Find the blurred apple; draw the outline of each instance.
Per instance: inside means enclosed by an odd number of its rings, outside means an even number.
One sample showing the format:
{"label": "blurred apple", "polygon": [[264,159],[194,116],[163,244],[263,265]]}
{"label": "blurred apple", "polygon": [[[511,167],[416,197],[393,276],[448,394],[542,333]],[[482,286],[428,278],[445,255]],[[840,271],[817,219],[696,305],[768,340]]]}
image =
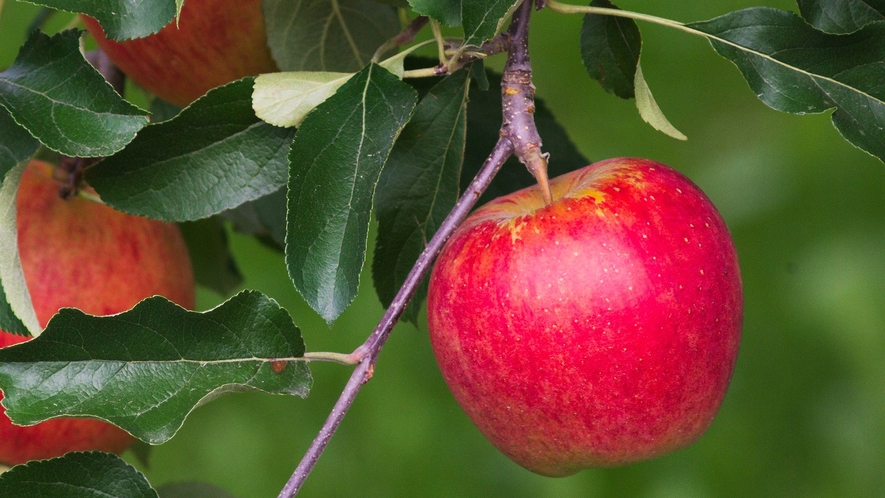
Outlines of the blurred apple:
{"label": "blurred apple", "polygon": [[736,361],[742,324],[742,290],[736,253],[728,229],[709,199],[683,175],[664,165],[643,159],[621,158],[600,162],[551,180],[554,202],[546,207],[536,186],[494,200],[472,214],[447,243],[430,278],[428,320],[433,349],[444,377],[458,402],[484,435],[507,456],[529,470],[548,476],[566,476],[588,467],[621,465],[663,455],[691,444],[708,428],[723,400]]}
{"label": "blurred apple", "polygon": [[186,0],[177,24],[174,20],[159,32],[144,38],[119,42],[107,39],[97,21],[87,16],[81,16],[85,25],[103,51],[127,76],[147,90],[164,100],[182,107],[186,106],[213,88],[244,77],[278,71],[266,43],[265,25],[260,0]]}
{"label": "blurred apple", "polygon": [[[188,252],[177,226],[121,213],[101,204],[80,198],[62,200],[59,195],[60,184],[53,179],[53,165],[33,160],[24,173],[17,194],[17,217],[18,243],[24,275],[39,323],[43,327],[61,307],[74,307],[95,315],[108,315],[128,310],[143,299],[155,295],[162,295],[187,308],[194,308],[195,284]],[[129,434],[103,421],[71,418],[54,419],[29,427],[14,426],[0,407],[0,464],[11,466],[31,460],[56,457],[70,451],[95,450],[120,453],[135,441]],[[27,340],[27,338],[0,331],[0,348]]]}

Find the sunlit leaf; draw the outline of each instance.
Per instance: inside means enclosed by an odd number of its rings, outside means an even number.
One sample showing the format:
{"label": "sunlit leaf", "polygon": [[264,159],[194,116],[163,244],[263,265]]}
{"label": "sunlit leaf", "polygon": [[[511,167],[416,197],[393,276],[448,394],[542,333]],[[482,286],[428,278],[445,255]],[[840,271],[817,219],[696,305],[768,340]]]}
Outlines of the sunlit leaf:
{"label": "sunlit leaf", "polygon": [[637,64],[635,76],[635,96],[637,108],[641,117],[645,121],[657,130],[662,132],[671,137],[680,140],[687,140],[687,137],[672,125],[660,109],[653,96],[644,77],[640,64]]}
{"label": "sunlit leaf", "polygon": [[335,93],[354,73],[303,71],[305,72],[284,72],[261,75],[256,78],[253,96],[253,108],[257,116],[266,122],[276,126],[287,127],[299,126],[308,113]]}
{"label": "sunlit leaf", "polygon": [[37,334],[41,329],[35,313],[25,281],[18,250],[16,214],[16,192],[23,172],[28,163],[24,161],[8,172],[0,188],[0,288],[0,329],[22,335]]}

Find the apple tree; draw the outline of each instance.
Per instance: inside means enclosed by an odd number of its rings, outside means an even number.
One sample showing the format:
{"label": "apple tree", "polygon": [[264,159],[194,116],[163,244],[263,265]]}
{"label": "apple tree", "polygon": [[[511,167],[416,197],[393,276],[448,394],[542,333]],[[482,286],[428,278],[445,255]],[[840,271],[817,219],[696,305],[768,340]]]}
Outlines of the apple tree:
{"label": "apple tree", "polygon": [[[351,456],[335,454],[335,435],[363,387],[379,381],[388,360],[399,377],[431,375],[445,407],[452,405],[431,357],[425,331],[429,273],[446,242],[476,207],[490,200],[525,188],[546,205],[558,200],[554,179],[614,153],[668,162],[709,190],[734,234],[745,277],[745,347],[734,378],[740,399],[756,399],[755,409],[789,412],[760,429],[750,423],[769,416],[725,405],[722,425],[738,435],[707,435],[693,457],[585,473],[621,495],[696,490],[684,472],[714,454],[770,448],[760,435],[809,432],[785,422],[807,405],[818,407],[803,422],[844,427],[833,436],[852,441],[850,470],[808,471],[835,462],[788,439],[772,457],[780,475],[826,476],[831,489],[867,494],[881,487],[885,461],[852,430],[875,427],[873,441],[885,442],[885,397],[864,397],[881,379],[882,283],[882,206],[874,207],[855,229],[878,235],[788,254],[790,227],[824,230],[806,201],[789,211],[790,196],[838,205],[840,214],[862,210],[859,191],[881,195],[885,146],[885,5],[875,0],[801,0],[776,6],[661,6],[636,0],[633,10],[601,0],[584,5],[555,0],[428,1],[424,0],[208,1],[36,0],[38,7],[0,1],[0,48],[10,55],[0,65],[0,330],[34,338],[0,351],[0,383],[6,415],[17,425],[30,425],[61,417],[94,417],[118,426],[140,440],[130,455],[83,451],[15,466],[0,475],[0,496],[87,496],[224,496],[214,483],[152,485],[152,466],[162,465],[162,450],[202,412],[230,398],[248,399],[242,413],[263,408],[268,393],[307,398],[271,415],[301,436],[296,447],[270,437],[283,461],[264,465],[281,471],[240,476],[242,489],[273,489],[285,498],[300,491],[324,454],[333,461],[321,485],[348,494],[463,494],[467,491],[432,469],[444,457],[461,458],[465,445],[446,452],[426,441],[450,444],[471,428],[459,412],[437,439],[397,439],[410,428],[397,412],[425,402],[425,385],[415,383],[377,404],[386,410],[356,419],[363,447],[350,442]],[[64,308],[42,329],[22,271],[16,232],[16,195],[23,172],[35,158],[64,168],[61,195],[82,197],[131,215],[178,224],[188,245],[200,296],[195,310],[187,310],[160,296],[149,296],[126,312],[104,317]],[[778,174],[776,150],[813,149],[814,144],[767,143],[823,118],[833,123],[809,133],[847,159],[837,173],[853,178],[851,185],[820,179],[822,195],[789,193],[805,184],[789,175],[816,175],[800,166]],[[833,361],[807,337],[771,334],[765,324],[780,323],[762,310],[788,295],[797,327],[809,319],[834,334],[854,333]],[[396,470],[374,455],[376,445],[383,455],[409,454],[415,478],[402,488],[386,488],[367,472],[351,482],[340,477],[359,468]],[[694,472],[725,477],[733,494],[744,478],[768,475],[744,454]],[[457,471],[487,482],[486,494],[531,481],[519,467],[481,473],[468,455]],[[859,365],[851,381],[812,389],[803,379],[820,379],[839,361]],[[709,170],[670,162],[741,149],[731,165]],[[747,217],[768,210],[791,218],[785,227],[740,225]],[[801,488],[791,480],[757,484],[749,494],[781,494]],[[742,105],[779,122],[754,128],[733,103]],[[780,409],[768,385],[795,393],[795,403]],[[255,438],[218,426],[208,439]],[[535,484],[534,493],[567,494],[555,484]],[[654,374],[674,379],[686,371],[674,366]],[[573,482],[579,497],[594,485],[586,480]],[[537,359],[543,370],[563,360],[552,356]],[[325,331],[346,321],[347,334]],[[770,267],[786,268],[783,276],[764,273]],[[23,30],[8,30],[13,14]],[[677,14],[709,20],[685,22]]]}

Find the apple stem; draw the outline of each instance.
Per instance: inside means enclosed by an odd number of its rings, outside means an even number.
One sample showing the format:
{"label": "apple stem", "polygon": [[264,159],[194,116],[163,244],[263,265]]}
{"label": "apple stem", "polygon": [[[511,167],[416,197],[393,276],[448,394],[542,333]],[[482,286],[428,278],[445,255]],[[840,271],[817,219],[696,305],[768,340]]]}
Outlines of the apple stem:
{"label": "apple stem", "polygon": [[352,355],[360,359],[326,421],[291,477],[279,495],[279,498],[291,498],[298,492],[312,470],[364,383],[371,378],[374,366],[381,349],[446,241],[467,216],[501,167],[514,151],[510,141],[501,137],[480,170],[465,191],[453,209],[442,223],[421,254],[400,289],[372,334]]}
{"label": "apple stem", "polygon": [[535,88],[532,82],[532,70],[528,45],[529,23],[533,1],[527,0],[514,12],[512,22],[507,32],[510,42],[510,48],[502,76],[502,103],[503,117],[502,134],[513,144],[515,156],[527,167],[538,183],[546,205],[550,205],[553,200],[548,180],[546,155],[541,152],[542,141],[534,120],[534,98]]}

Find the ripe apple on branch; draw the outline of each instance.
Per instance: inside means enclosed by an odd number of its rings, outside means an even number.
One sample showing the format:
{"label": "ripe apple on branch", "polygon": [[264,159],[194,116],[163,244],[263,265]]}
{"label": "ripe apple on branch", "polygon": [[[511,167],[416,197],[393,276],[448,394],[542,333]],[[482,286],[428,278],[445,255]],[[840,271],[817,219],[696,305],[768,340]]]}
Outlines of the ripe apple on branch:
{"label": "ripe apple on branch", "polygon": [[[882,159],[885,153],[875,129],[882,124],[881,51],[885,33],[875,15],[853,17],[838,28],[806,8],[801,15],[768,8],[745,9],[707,21],[688,24],[618,8],[606,0],[580,6],[549,0],[444,2],[352,0],[313,2],[188,0],[176,20],[177,2],[160,0],[153,6],[106,0],[79,7],[78,15],[99,46],[98,73],[81,54],[81,31],[31,32],[12,66],[0,73],[0,214],[0,231],[20,249],[0,254],[0,324],[33,340],[0,350],[0,386],[10,420],[39,428],[71,415],[101,419],[152,445],[170,440],[195,408],[225,393],[245,390],[305,396],[313,383],[308,363],[326,361],[354,367],[333,409],[279,496],[291,497],[301,489],[363,386],[375,374],[381,349],[402,317],[421,325],[419,309],[426,297],[430,345],[452,395],[488,440],[516,463],[543,476],[566,476],[587,468],[618,466],[662,456],[690,445],[706,432],[723,401],[737,359],[743,314],[743,294],[737,252],[724,220],[707,196],[684,175],[651,159],[617,158],[589,164],[537,98],[528,31],[536,12],[581,15],[580,49],[586,71],[610,93],[635,101],[641,118],[670,137],[685,138],[665,117],[642,74],[638,20],[701,37],[737,65],[759,98],[775,110],[799,114],[835,109],[832,122],[850,142]],[[256,238],[278,254],[291,283],[318,317],[330,325],[355,301],[372,234],[376,233],[372,278],[385,313],[367,339],[351,352],[306,352],[296,318],[270,297],[245,290],[204,311],[185,311],[195,306],[189,260],[172,222],[203,231],[189,238],[197,281],[226,296],[236,288],[226,236],[231,230]],[[88,454],[74,453],[44,462],[16,466],[0,477],[0,493],[40,481],[60,483],[55,470],[86,466]],[[53,169],[33,158],[60,155],[71,165],[62,194],[87,196],[66,201],[47,194],[30,196],[34,168]],[[160,101],[182,106],[151,116],[122,97],[123,85],[106,85],[108,61]],[[106,240],[91,235],[83,253],[60,236],[78,222],[141,231],[164,226],[143,242],[129,234]],[[36,290],[29,275],[46,273],[53,265],[28,263],[37,253],[73,274],[46,278],[65,292]],[[44,226],[30,220],[30,206],[14,203],[36,197],[77,215],[52,214]],[[22,441],[4,438],[20,454],[7,464],[52,454],[24,454]],[[487,59],[507,53],[500,75],[483,67]],[[486,190],[505,194],[474,210]],[[131,468],[130,482],[151,489],[143,475]],[[118,453],[123,447],[93,442],[95,448]],[[413,56],[428,45],[437,59]],[[141,285],[156,277],[170,285]],[[131,294],[105,287],[134,286]],[[111,271],[92,264],[121,263]],[[155,248],[173,251],[145,258]],[[75,283],[91,267],[97,274]],[[504,165],[512,157],[526,168]],[[500,90],[482,91],[500,80]]]}

